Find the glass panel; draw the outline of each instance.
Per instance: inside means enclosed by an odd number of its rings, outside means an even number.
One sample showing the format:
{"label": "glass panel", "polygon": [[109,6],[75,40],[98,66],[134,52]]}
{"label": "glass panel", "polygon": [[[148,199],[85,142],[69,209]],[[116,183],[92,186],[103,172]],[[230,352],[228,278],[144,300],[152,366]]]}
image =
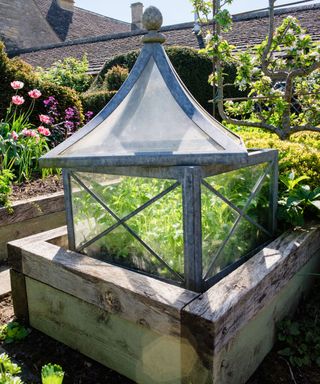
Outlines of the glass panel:
{"label": "glass panel", "polygon": [[202,253],[203,273],[206,274],[210,265],[212,258],[217,252],[222,245],[228,234],[234,225],[239,215],[238,213],[231,208],[224,202],[204,186],[202,186],[202,199],[201,203],[202,217]]}
{"label": "glass panel", "polygon": [[140,270],[156,276],[173,280],[178,280],[174,274],[154,256],[133,236],[122,226],[120,226],[107,235],[103,237],[95,243],[84,249],[84,251],[88,256],[128,268]]}
{"label": "glass panel", "polygon": [[[210,191],[206,187],[206,192],[202,191],[202,208],[203,214],[202,219],[203,241],[203,267],[204,273],[209,279],[229,265],[234,263],[265,242],[271,237],[265,232],[261,228],[271,232],[270,207],[270,175],[268,174],[256,192],[256,196],[252,198],[251,202],[243,213],[251,218],[254,224],[244,217],[237,224],[236,229],[232,230],[234,224],[240,215]],[[207,178],[204,180],[238,208],[242,210],[245,208],[256,185],[259,180],[264,174],[269,164],[261,164]],[[208,203],[208,199],[214,202]],[[215,238],[220,240],[216,243]],[[219,213],[225,216],[219,216]]]}
{"label": "glass panel", "polygon": [[[111,216],[106,209],[79,184],[81,182],[107,206],[120,219],[124,218],[175,184],[175,181],[169,180],[86,173],[76,172],[73,177],[79,178],[79,183],[72,178],[72,198],[76,243],[77,248],[98,236],[99,238],[82,251],[90,256],[124,266],[137,269],[166,278],[177,278],[174,273],[170,272],[170,268],[183,275],[184,271],[184,264],[182,191],[180,186],[165,194],[124,222],[133,231],[160,257],[171,267],[168,268],[133,236],[119,221]],[[115,224],[119,224],[107,234],[99,236]]]}
{"label": "glass panel", "polygon": [[263,175],[266,169],[270,165],[267,163],[264,163],[252,166],[221,174],[209,177],[204,180],[217,190],[226,198],[239,208],[242,209],[244,208],[259,177]]}
{"label": "glass panel", "polygon": [[184,253],[183,230],[183,218],[182,195],[182,188],[178,187],[162,198],[129,220],[128,224],[139,236],[143,240],[176,272],[184,275]]}
{"label": "glass panel", "polygon": [[247,219],[242,218],[228,242],[226,244],[222,251],[215,260],[213,269],[208,278],[212,277],[221,271],[228,266],[232,264],[240,259],[251,251],[255,249],[260,245],[261,245],[269,239],[267,235],[255,226],[246,220]]}
{"label": "glass panel", "polygon": [[117,222],[103,207],[100,203],[96,200],[84,189],[71,177],[72,201],[73,216],[74,224],[75,240],[76,250],[83,244],[90,240]]}
{"label": "glass panel", "polygon": [[[167,86],[153,58],[152,57],[138,80],[119,106],[99,125],[92,131],[63,152],[61,156],[101,156],[128,155],[141,154],[153,152],[170,154],[189,153],[213,153],[226,150],[211,138],[190,119],[175,100]],[[212,120],[209,124],[216,125],[220,131],[222,126]],[[244,148],[239,145],[239,151],[245,152]]]}
{"label": "glass panel", "polygon": [[260,187],[256,195],[252,200],[245,213],[252,218],[255,222],[259,224],[264,228],[269,231],[271,231],[271,224],[272,210],[270,209],[271,181],[271,176],[269,172],[265,178]]}
{"label": "glass panel", "polygon": [[134,177],[112,175],[85,173],[79,172],[75,175],[108,206],[119,218],[123,218],[128,215],[171,186],[175,183],[175,181],[163,179],[158,179]]}

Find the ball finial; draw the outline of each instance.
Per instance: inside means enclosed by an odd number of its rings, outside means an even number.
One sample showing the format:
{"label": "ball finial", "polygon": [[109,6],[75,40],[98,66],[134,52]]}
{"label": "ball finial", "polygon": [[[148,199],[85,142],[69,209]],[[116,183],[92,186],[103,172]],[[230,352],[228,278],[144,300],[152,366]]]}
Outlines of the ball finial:
{"label": "ball finial", "polygon": [[163,22],[163,18],[161,13],[158,8],[157,8],[153,6],[149,6],[145,11],[143,14],[142,21],[144,28],[148,30],[149,31],[158,31],[161,27]]}

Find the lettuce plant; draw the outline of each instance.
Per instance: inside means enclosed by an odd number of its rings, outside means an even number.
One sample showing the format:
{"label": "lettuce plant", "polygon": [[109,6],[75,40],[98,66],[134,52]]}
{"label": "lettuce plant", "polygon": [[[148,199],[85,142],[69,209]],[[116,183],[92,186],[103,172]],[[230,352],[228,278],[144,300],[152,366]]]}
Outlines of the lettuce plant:
{"label": "lettuce plant", "polygon": [[1,355],[0,353],[0,384],[23,384],[23,383],[20,378],[16,375],[20,373],[21,369],[17,364],[13,363],[9,357],[6,353],[2,353]]}
{"label": "lettuce plant", "polygon": [[43,366],[41,372],[42,384],[62,384],[64,376],[64,371],[63,371],[61,366],[54,364],[49,363]]}

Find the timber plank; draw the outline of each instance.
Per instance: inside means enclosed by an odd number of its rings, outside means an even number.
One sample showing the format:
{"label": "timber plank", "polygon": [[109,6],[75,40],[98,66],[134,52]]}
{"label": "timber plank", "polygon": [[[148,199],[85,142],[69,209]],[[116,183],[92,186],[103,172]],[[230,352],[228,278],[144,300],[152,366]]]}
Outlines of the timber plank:
{"label": "timber plank", "polygon": [[[256,255],[192,302],[183,309],[185,322],[188,332],[199,336],[196,343],[202,343],[201,349],[205,352],[210,350],[209,338],[213,344],[215,353],[219,351],[238,331],[245,324],[257,314],[266,304],[272,300],[289,281],[297,271],[301,269],[320,249],[320,227],[297,230],[282,235]],[[200,340],[205,329],[207,340]]]}
{"label": "timber plank", "polygon": [[4,226],[0,226],[0,260],[6,260],[8,255],[7,250],[7,243],[10,241],[26,237],[34,234],[35,233],[43,232],[62,225],[65,223],[65,211],[62,211],[35,217],[24,221],[6,225]]}
{"label": "timber plank", "polygon": [[[161,383],[166,384],[177,384],[181,382],[180,347],[180,338],[163,335],[156,333],[150,329],[135,323],[127,321],[117,314],[111,314],[81,300],[30,278],[26,278],[27,291],[28,295],[30,316],[30,324],[34,327],[54,338],[130,378],[138,383],[149,384]],[[193,363],[192,353],[190,355],[189,366]]]}
{"label": "timber plank", "polygon": [[29,318],[28,305],[28,300],[26,290],[26,283],[24,275],[11,269],[10,272],[10,278],[12,290],[14,293],[12,296],[14,311],[15,315],[19,320],[23,322],[28,323]]}
{"label": "timber plank", "polygon": [[13,203],[12,207],[14,212],[9,214],[6,208],[0,208],[0,227],[15,223],[21,222],[27,220],[37,217],[42,216],[56,212],[64,211],[64,196],[63,192],[56,193],[40,197],[33,198]]}
{"label": "timber plank", "polygon": [[180,313],[182,308],[198,295],[195,293],[137,273],[64,249],[45,241],[31,241],[24,242],[20,241],[11,243],[11,246],[21,247],[22,267],[23,274],[97,306],[111,313],[119,313],[125,319],[141,325],[155,329],[155,331],[170,335],[180,335]]}

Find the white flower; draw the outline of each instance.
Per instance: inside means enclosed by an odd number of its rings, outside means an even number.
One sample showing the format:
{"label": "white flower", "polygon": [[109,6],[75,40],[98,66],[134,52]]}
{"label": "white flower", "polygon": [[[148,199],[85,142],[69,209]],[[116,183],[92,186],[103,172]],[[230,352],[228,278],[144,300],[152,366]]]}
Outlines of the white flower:
{"label": "white flower", "polygon": [[213,36],[211,33],[207,33],[206,37],[205,38],[205,44],[208,45],[210,43]]}

